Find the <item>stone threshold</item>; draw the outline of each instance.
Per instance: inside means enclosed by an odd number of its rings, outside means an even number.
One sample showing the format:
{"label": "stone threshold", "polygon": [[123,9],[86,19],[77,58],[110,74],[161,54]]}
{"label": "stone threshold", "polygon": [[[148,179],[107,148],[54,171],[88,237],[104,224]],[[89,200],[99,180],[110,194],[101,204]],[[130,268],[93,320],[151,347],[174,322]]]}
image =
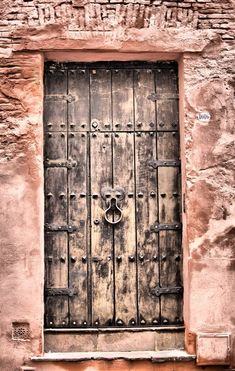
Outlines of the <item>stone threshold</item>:
{"label": "stone threshold", "polygon": [[133,361],[138,360],[149,360],[155,363],[172,362],[185,362],[194,361],[197,356],[189,354],[183,350],[169,350],[167,351],[140,351],[118,352],[76,352],[58,353],[54,353],[50,352],[40,356],[35,356],[31,357],[31,361],[44,362],[52,361],[55,362],[59,361],[62,362],[76,362],[90,360],[114,360],[121,359]]}

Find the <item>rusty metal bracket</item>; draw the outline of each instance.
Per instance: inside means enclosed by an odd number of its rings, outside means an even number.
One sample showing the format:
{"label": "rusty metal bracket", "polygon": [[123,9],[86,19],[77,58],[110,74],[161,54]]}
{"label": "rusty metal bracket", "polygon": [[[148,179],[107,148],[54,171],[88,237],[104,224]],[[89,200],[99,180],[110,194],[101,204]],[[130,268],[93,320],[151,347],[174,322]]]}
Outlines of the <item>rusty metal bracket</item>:
{"label": "rusty metal bracket", "polygon": [[183,290],[183,287],[162,287],[158,286],[151,290],[151,294],[158,297],[162,295],[171,294],[182,294]]}
{"label": "rusty metal bracket", "polygon": [[164,99],[168,100],[172,100],[179,99],[179,95],[177,94],[166,94],[168,93],[163,94],[151,93],[151,94],[147,96],[147,99],[152,101],[153,102],[157,101],[158,100],[164,100]]}
{"label": "rusty metal bracket", "polygon": [[75,101],[75,96],[73,96],[70,94],[65,94],[61,95],[59,94],[55,94],[53,95],[46,95],[45,98],[46,101],[56,101],[65,100],[70,103],[74,101]]}
{"label": "rusty metal bracket", "polygon": [[165,230],[180,230],[182,229],[182,225],[181,223],[167,224],[159,224],[157,223],[150,226],[150,231],[155,232],[157,232]]}
{"label": "rusty metal bracket", "polygon": [[77,166],[77,162],[73,160],[60,160],[62,159],[56,160],[51,160],[47,159],[44,163],[44,166],[47,167],[65,167],[69,169],[70,169]]}
{"label": "rusty metal bracket", "polygon": [[65,232],[63,231],[65,231],[69,233],[72,233],[78,230],[78,227],[77,226],[67,225],[63,225],[57,226],[59,225],[53,225],[45,224],[45,227],[44,227],[46,231]]}
{"label": "rusty metal bracket", "polygon": [[147,163],[148,166],[154,168],[152,169],[157,169],[159,167],[180,167],[181,162],[178,160],[152,160],[154,159],[150,160]]}
{"label": "rusty metal bracket", "polygon": [[78,290],[73,288],[45,288],[45,295],[48,296],[67,296],[71,297],[77,295],[78,295]]}

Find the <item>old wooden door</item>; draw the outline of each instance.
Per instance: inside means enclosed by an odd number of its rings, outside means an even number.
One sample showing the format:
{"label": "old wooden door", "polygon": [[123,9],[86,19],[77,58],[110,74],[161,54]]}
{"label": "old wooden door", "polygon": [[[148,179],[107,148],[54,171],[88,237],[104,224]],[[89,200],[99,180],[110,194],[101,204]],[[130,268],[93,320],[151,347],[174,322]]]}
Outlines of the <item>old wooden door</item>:
{"label": "old wooden door", "polygon": [[178,99],[177,66],[175,62],[153,63],[59,64],[46,63],[45,82],[45,255],[45,327],[67,327],[147,327],[182,323],[182,252],[181,248],[180,173],[178,123]]}

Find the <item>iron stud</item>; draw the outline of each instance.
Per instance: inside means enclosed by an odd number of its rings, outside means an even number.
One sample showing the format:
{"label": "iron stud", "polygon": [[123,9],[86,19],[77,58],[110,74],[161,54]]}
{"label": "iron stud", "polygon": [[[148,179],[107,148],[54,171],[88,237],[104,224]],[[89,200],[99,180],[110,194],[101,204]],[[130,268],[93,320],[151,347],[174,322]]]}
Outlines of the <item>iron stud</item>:
{"label": "iron stud", "polygon": [[140,322],[141,325],[145,325],[146,323],[146,322],[143,318]]}
{"label": "iron stud", "polygon": [[142,263],[144,260],[144,255],[140,254],[139,257],[139,259]]}
{"label": "iron stud", "polygon": [[150,136],[154,136],[154,132],[150,132],[149,134]]}
{"label": "iron stud", "polygon": [[92,70],[92,74],[96,74],[96,70]]}
{"label": "iron stud", "polygon": [[160,194],[162,198],[166,197],[166,193],[162,193]]}
{"label": "iron stud", "polygon": [[75,193],[71,193],[70,195],[70,199],[72,199],[76,198],[76,194]]}
{"label": "iron stud", "polygon": [[134,262],[135,261],[135,257],[133,256],[129,256],[129,258],[128,258],[130,262]]}
{"label": "iron stud", "polygon": [[74,137],[75,136],[73,132],[72,134],[71,132],[70,137]]}
{"label": "iron stud", "polygon": [[120,319],[119,318],[116,322],[116,323],[118,326],[122,326],[123,325],[123,321]]}
{"label": "iron stud", "polygon": [[73,124],[72,122],[70,125],[70,128],[74,128],[75,126],[74,122]]}
{"label": "iron stud", "polygon": [[105,123],[104,125],[107,129],[108,127],[109,129],[110,125],[109,123]]}
{"label": "iron stud", "polygon": [[172,136],[175,137],[176,136],[176,132],[172,132]]}
{"label": "iron stud", "polygon": [[83,325],[86,326],[87,325],[87,321],[83,321]]}
{"label": "iron stud", "polygon": [[161,121],[159,124],[160,127],[163,127],[164,125],[163,121],[162,123]]}
{"label": "iron stud", "polygon": [[152,324],[157,325],[158,324],[158,320],[154,318],[152,321]]}
{"label": "iron stud", "polygon": [[137,127],[141,127],[142,126],[142,122],[138,122],[137,125]]}
{"label": "iron stud", "polygon": [[63,133],[61,133],[61,137],[65,137],[65,134]]}
{"label": "iron stud", "polygon": [[99,220],[97,219],[95,219],[94,222],[95,225],[98,225],[99,224]]}
{"label": "iron stud", "polygon": [[51,192],[47,194],[47,198],[49,198],[53,197],[53,194]]}
{"label": "iron stud", "polygon": [[151,126],[149,127],[154,127],[154,123],[152,122],[151,121],[149,125]]}
{"label": "iron stud", "polygon": [[166,260],[167,255],[166,257],[166,255],[162,255],[161,261],[162,260],[164,263]]}
{"label": "iron stud", "polygon": [[119,137],[119,134],[117,133],[115,133],[115,137]]}
{"label": "iron stud", "polygon": [[67,323],[64,321],[62,321],[62,325],[65,325]]}
{"label": "iron stud", "polygon": [[109,134],[106,133],[104,136],[107,138],[109,137]]}
{"label": "iron stud", "polygon": [[82,132],[81,137],[85,137],[85,134],[83,133]]}
{"label": "iron stud", "polygon": [[48,133],[48,137],[51,138],[52,137],[52,133]]}
{"label": "iron stud", "polygon": [[118,263],[122,262],[122,257],[121,256],[118,256],[117,255],[116,260]]}
{"label": "iron stud", "polygon": [[61,262],[64,263],[65,263],[65,259],[66,260],[64,256],[61,256],[60,259]]}
{"label": "iron stud", "polygon": [[98,199],[99,195],[98,197],[98,194],[94,194],[92,195],[93,199]]}
{"label": "iron stud", "polygon": [[130,322],[130,323],[133,327],[136,323],[134,319],[131,319]]}
{"label": "iron stud", "polygon": [[142,198],[144,196],[142,192],[139,192],[138,195],[139,198]]}
{"label": "iron stud", "polygon": [[95,321],[94,325],[95,324],[97,327],[99,325],[99,321]]}
{"label": "iron stud", "polygon": [[110,256],[108,256],[107,259],[109,261],[111,261],[112,257]]}
{"label": "iron stud", "polygon": [[81,127],[84,128],[85,128],[86,124],[81,124]]}
{"label": "iron stud", "polygon": [[71,322],[74,324],[72,325],[76,325],[76,321]]}
{"label": "iron stud", "polygon": [[54,125],[52,123],[48,123],[47,125],[48,127],[52,127]]}
{"label": "iron stud", "polygon": [[93,129],[94,128],[97,128],[98,124],[97,120],[96,122],[95,120],[92,124]]}
{"label": "iron stud", "polygon": [[129,121],[127,124],[127,127],[131,127],[132,125],[131,121],[130,123]]}
{"label": "iron stud", "polygon": [[151,197],[155,197],[156,195],[157,194],[153,191],[151,191],[150,194]]}
{"label": "iron stud", "polygon": [[168,322],[168,320],[167,319],[163,319],[163,324],[167,324]]}
{"label": "iron stud", "polygon": [[53,260],[53,256],[48,256],[47,259],[49,263],[50,261],[50,264]]}
{"label": "iron stud", "polygon": [[85,263],[87,262],[87,257],[85,256],[82,257],[82,262]]}
{"label": "iron stud", "polygon": [[131,192],[129,194],[128,192],[128,197],[131,198],[135,195]]}
{"label": "iron stud", "polygon": [[139,137],[141,136],[141,133],[139,132],[138,131],[136,135]]}
{"label": "iron stud", "polygon": [[178,193],[177,192],[173,192],[173,196],[176,197],[178,196]]}
{"label": "iron stud", "polygon": [[115,123],[115,127],[118,127],[119,126],[118,122],[116,125]]}
{"label": "iron stud", "polygon": [[180,261],[180,256],[178,254],[175,258],[175,261],[178,262]]}
{"label": "iron stud", "polygon": [[53,322],[51,321],[48,323],[51,325],[53,325]]}
{"label": "iron stud", "polygon": [[120,71],[116,69],[115,72],[116,73],[118,73]]}
{"label": "iron stud", "polygon": [[72,256],[71,255],[71,259],[70,257],[72,263],[75,263],[76,261],[76,257]]}
{"label": "iron stud", "polygon": [[80,196],[82,198],[86,197],[86,194],[85,193],[81,193]]}
{"label": "iron stud", "polygon": [[63,199],[65,197],[65,193],[61,192],[59,196],[60,199]]}
{"label": "iron stud", "polygon": [[153,261],[158,261],[158,256],[156,255],[153,256]]}
{"label": "iron stud", "polygon": [[92,137],[96,138],[94,137],[98,136],[94,133],[92,135]]}
{"label": "iron stud", "polygon": [[60,125],[61,128],[65,127],[65,125],[66,124],[62,123]]}

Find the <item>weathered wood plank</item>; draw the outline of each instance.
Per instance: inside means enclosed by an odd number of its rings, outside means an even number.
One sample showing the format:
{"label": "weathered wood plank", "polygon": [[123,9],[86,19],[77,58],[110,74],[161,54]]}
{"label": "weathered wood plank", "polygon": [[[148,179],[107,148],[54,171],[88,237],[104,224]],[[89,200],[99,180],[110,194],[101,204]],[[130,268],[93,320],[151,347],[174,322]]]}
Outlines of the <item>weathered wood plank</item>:
{"label": "weathered wood plank", "polygon": [[160,160],[169,160],[167,159],[175,160],[179,160],[179,136],[178,132],[160,132],[158,133],[157,134],[157,138],[158,158]]}
{"label": "weathered wood plank", "polygon": [[75,99],[68,103],[68,124],[69,130],[74,131],[84,131],[89,130],[89,69],[70,68],[68,71],[68,93]]}
{"label": "weathered wood plank", "polygon": [[69,224],[78,226],[78,231],[69,235],[69,286],[74,288],[78,291],[78,295],[69,298],[70,318],[70,326],[78,326],[88,323],[88,271],[88,250],[89,236],[88,213],[89,194],[88,179],[88,160],[87,156],[88,146],[88,139],[86,133],[77,132],[69,133],[69,148],[68,153],[69,157],[77,160],[78,165],[68,171],[69,207]]}
{"label": "weathered wood plank", "polygon": [[[45,288],[67,288],[68,282],[68,269],[67,232],[47,232],[45,237]],[[45,310],[46,315],[45,318],[45,325],[48,327],[52,327],[56,326],[59,327],[64,326],[68,324],[68,298],[64,296],[60,297],[46,297]]]}
{"label": "weathered wood plank", "polygon": [[112,90],[113,112],[113,130],[119,131],[120,130],[129,131],[133,131],[134,127],[133,102],[133,70],[123,69],[124,70],[112,70]]}
{"label": "weathered wood plank", "polygon": [[[182,259],[181,238],[181,234],[177,231],[160,231],[160,255],[161,259],[160,268],[160,282],[162,287],[177,287],[182,286]],[[161,319],[163,324],[182,323],[182,295],[169,294],[167,295],[161,295]]]}
{"label": "weathered wood plank", "polygon": [[155,102],[151,101],[148,97],[151,93],[155,92],[154,72],[149,69],[140,69],[134,71],[134,94],[135,116],[135,130],[145,130],[147,131],[156,129]]}
{"label": "weathered wood plank", "polygon": [[57,225],[67,225],[67,168],[47,168],[45,172],[45,223]]}
{"label": "weathered wood plank", "polygon": [[92,323],[94,326],[101,325],[101,326],[108,325],[113,323],[114,308],[113,263],[113,227],[104,220],[104,212],[107,207],[105,201],[101,196],[102,190],[106,187],[112,187],[112,139],[110,134],[96,133],[91,134],[90,155],[91,196],[91,259],[92,271],[91,275],[92,279]]}
{"label": "weathered wood plank", "polygon": [[44,131],[52,131],[67,130],[67,100],[64,98],[67,94],[67,71],[64,69],[52,69],[46,70],[45,79],[45,86],[44,109]]}
{"label": "weathered wood plank", "polygon": [[157,104],[157,130],[178,130],[178,102],[177,98],[178,92],[178,78],[176,69],[160,69],[156,71],[156,92],[158,97]]}
{"label": "weathered wood plank", "polygon": [[157,170],[147,166],[148,161],[156,158],[156,133],[139,133],[136,137],[136,201],[137,245],[138,267],[138,291],[139,313],[139,324],[157,325],[159,322],[159,298],[151,294],[151,290],[155,288],[159,284],[158,239],[156,233],[151,233],[150,228],[152,224],[154,224],[158,217],[157,182]]}
{"label": "weathered wood plank", "polygon": [[62,160],[66,160],[67,156],[67,132],[45,132],[44,139],[45,146],[44,157],[46,159],[53,160],[57,160],[61,159]]}
{"label": "weathered wood plank", "polygon": [[179,168],[175,167],[160,167],[158,170],[158,181],[159,213],[159,223],[173,223],[180,222],[181,218],[180,217],[180,183]]}
{"label": "weathered wood plank", "polygon": [[91,122],[91,130],[95,130],[110,131],[112,128],[112,122],[111,99],[111,71],[104,69],[92,69],[90,72],[90,100]]}
{"label": "weathered wood plank", "polygon": [[[120,320],[127,325],[137,320],[137,302],[136,279],[136,246],[135,223],[135,201],[134,197],[128,197],[128,193],[134,194],[135,183],[134,174],[134,133],[114,133],[113,158],[113,181],[114,187],[120,187],[124,189],[125,193],[125,199],[121,201],[120,205],[123,211],[123,217],[119,224],[114,227],[114,244],[116,261],[115,264],[115,299],[116,323]],[[122,261],[117,261],[120,256]]]}

